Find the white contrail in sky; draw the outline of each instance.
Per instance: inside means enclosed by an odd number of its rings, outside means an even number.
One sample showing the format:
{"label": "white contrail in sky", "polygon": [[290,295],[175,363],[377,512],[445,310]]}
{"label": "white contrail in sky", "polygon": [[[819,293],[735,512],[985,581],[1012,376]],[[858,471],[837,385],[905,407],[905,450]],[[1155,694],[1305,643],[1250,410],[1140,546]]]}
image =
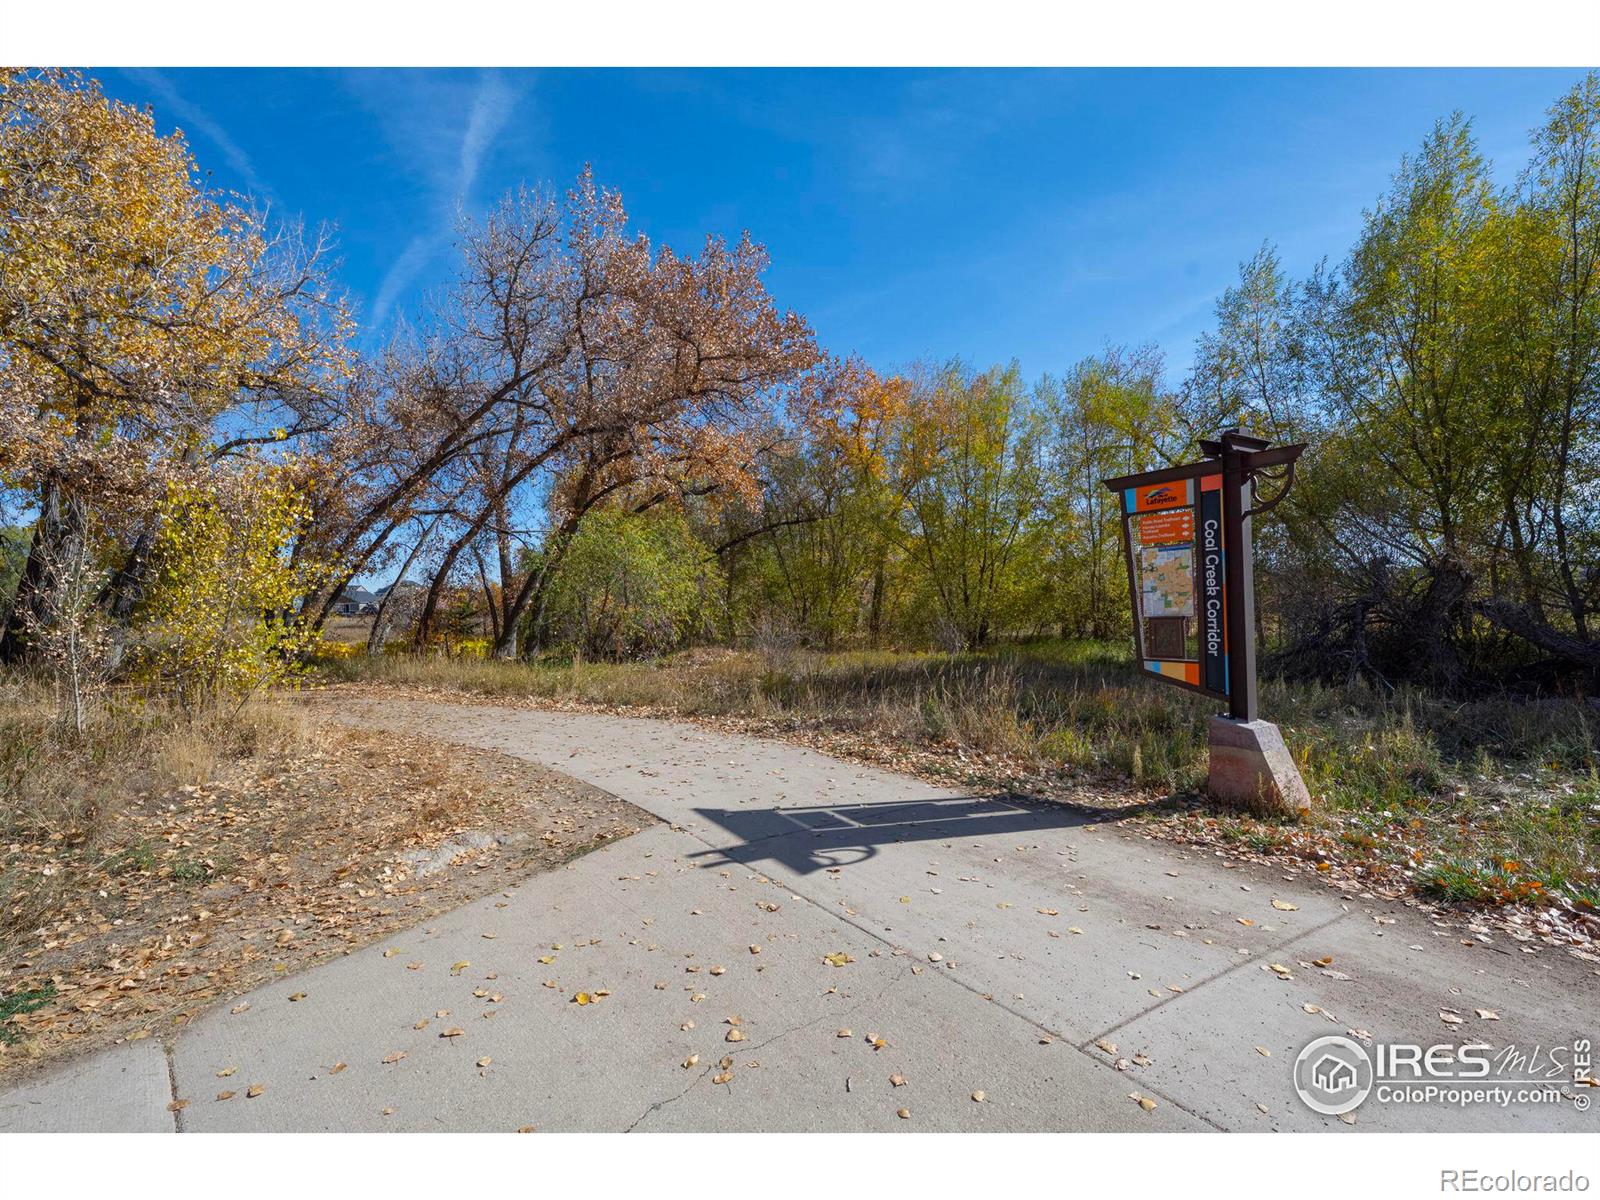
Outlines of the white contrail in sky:
{"label": "white contrail in sky", "polygon": [[471,194],[484,158],[509,121],[517,95],[496,72],[486,72],[480,78],[460,141],[456,171],[447,180],[440,179],[437,226],[429,232],[415,236],[385,274],[373,301],[369,328],[375,330],[383,324],[399,299],[431,259],[449,243]]}
{"label": "white contrail in sky", "polygon": [[124,72],[154,92],[177,119],[180,125],[199,133],[216,146],[235,173],[245,184],[250,192],[276,206],[278,201],[273,189],[258,176],[251,158],[229,135],[224,128],[202,109],[184,98],[169,78],[162,71],[146,68],[130,68]]}

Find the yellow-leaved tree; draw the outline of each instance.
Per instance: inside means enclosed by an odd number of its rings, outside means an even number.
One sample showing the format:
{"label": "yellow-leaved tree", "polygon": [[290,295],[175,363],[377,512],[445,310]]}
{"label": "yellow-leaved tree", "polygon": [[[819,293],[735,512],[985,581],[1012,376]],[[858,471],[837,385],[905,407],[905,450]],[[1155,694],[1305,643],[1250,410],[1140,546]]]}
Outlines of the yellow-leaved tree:
{"label": "yellow-leaved tree", "polygon": [[260,688],[292,681],[315,634],[295,605],[321,582],[321,568],[289,553],[310,518],[291,466],[250,461],[219,478],[171,481],[161,504],[161,518],[153,556],[153,578],[137,620],[138,663],[143,672],[170,692],[188,714],[241,703]]}

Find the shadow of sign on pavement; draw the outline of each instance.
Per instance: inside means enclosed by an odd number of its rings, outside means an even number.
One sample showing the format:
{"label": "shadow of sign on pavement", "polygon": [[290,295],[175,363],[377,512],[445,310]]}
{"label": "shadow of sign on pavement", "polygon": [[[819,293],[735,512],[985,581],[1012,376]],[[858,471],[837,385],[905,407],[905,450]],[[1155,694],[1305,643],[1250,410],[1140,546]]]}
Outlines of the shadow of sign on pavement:
{"label": "shadow of sign on pavement", "polygon": [[775,862],[801,875],[863,863],[876,856],[880,846],[897,843],[977,837],[1079,827],[1121,819],[1154,806],[1108,810],[1068,807],[1012,794],[968,796],[883,803],[749,809],[695,808],[695,813],[741,839],[739,844],[702,851],[693,856],[749,866],[760,861]]}

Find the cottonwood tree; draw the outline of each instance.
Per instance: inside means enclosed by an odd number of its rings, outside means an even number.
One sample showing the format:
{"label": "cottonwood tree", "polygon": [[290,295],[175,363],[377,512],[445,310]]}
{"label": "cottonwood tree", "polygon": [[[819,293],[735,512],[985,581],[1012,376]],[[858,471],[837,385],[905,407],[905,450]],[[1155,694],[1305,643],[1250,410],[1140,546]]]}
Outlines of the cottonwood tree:
{"label": "cottonwood tree", "polygon": [[1296,287],[1283,268],[1275,247],[1264,244],[1251,258],[1240,264],[1238,282],[1223,291],[1214,308],[1215,328],[1201,334],[1195,343],[1194,362],[1174,403],[1187,454],[1195,452],[1198,442],[1232,426],[1249,430],[1279,442],[1293,441],[1305,428],[1304,347],[1296,307]]}
{"label": "cottonwood tree", "polygon": [[0,74],[0,486],[22,493],[36,516],[28,560],[0,646],[8,661],[26,654],[25,628],[48,623],[59,578],[51,564],[69,561],[93,516],[108,530],[112,573],[101,600],[119,621],[131,616],[145,572],[156,504],[171,479],[202,475],[231,453],[283,441],[305,424],[334,419],[322,401],[341,369],[349,320],[322,273],[327,243],[305,244],[294,230],[270,234],[262,212],[204,188],[181,133],[160,136],[149,113],[105,98],[95,83],[65,71]]}
{"label": "cottonwood tree", "polygon": [[893,430],[904,415],[911,389],[905,378],[878,376],[862,363],[839,363],[826,389],[790,415],[790,437],[773,443],[781,449],[766,462],[761,512],[732,511],[732,520],[709,535],[724,561],[732,597],[737,587],[746,614],[742,632],[751,633],[760,625],[767,636],[787,636],[830,649],[860,632],[876,644],[892,619],[895,547],[887,529],[898,517],[905,498],[895,492],[889,456]]}
{"label": "cottonwood tree", "polygon": [[664,508],[641,513],[609,506],[593,509],[580,523],[559,569],[554,573],[545,617],[551,640],[594,658],[617,659],[672,650],[694,629],[707,601],[719,595],[721,581],[714,554],[695,538],[682,514]]}
{"label": "cottonwood tree", "polygon": [[1600,594],[1600,449],[1600,185],[1600,80],[1592,74],[1559,100],[1534,136],[1532,160],[1514,187],[1496,193],[1464,120],[1441,122],[1367,218],[1356,248],[1338,270],[1318,272],[1307,286],[1298,319],[1310,387],[1312,448],[1284,513],[1299,606],[1291,659],[1319,672],[1452,682],[1526,660],[1529,646],[1566,668],[1600,666],[1593,621]]}
{"label": "cottonwood tree", "polygon": [[[754,471],[764,419],[821,361],[805,320],[777,309],[761,282],[767,253],[747,238],[732,245],[710,238],[697,256],[682,257],[629,231],[620,196],[603,189],[585,172],[560,206],[539,192],[518,190],[463,235],[461,276],[448,301],[384,371],[367,428],[375,435],[364,461],[339,478],[339,490],[361,498],[324,534],[331,555],[357,570],[414,517],[419,495],[447,467],[471,462],[472,483],[453,512],[452,536],[439,555],[415,634],[423,642],[459,562],[488,537],[499,570],[496,655],[515,655],[521,630],[585,513],[621,497],[637,510],[708,492],[728,493],[754,505],[760,494]],[[535,567],[519,571],[519,543],[540,546]],[[334,588],[316,602],[326,612]]]}
{"label": "cottonwood tree", "polygon": [[258,690],[291,679],[314,632],[293,611],[293,602],[308,589],[307,573],[326,568],[294,559],[286,552],[309,517],[292,465],[270,464],[257,459],[199,484],[174,479],[163,498],[159,537],[152,553],[153,575],[142,613],[137,669],[163,686],[189,716],[228,705],[236,708]]}
{"label": "cottonwood tree", "polygon": [[1492,306],[1485,282],[1491,266],[1498,202],[1467,122],[1459,116],[1438,124],[1416,154],[1404,159],[1388,191],[1367,217],[1354,251],[1336,272],[1322,272],[1307,285],[1306,330],[1312,365],[1345,458],[1371,478],[1374,503],[1348,505],[1328,518],[1341,528],[1329,541],[1354,555],[1353,567],[1390,561],[1416,572],[1394,626],[1415,672],[1444,682],[1459,673],[1455,638],[1475,568],[1474,553],[1498,517],[1490,489],[1483,486],[1492,469],[1491,443],[1502,433],[1503,412],[1491,383]]}

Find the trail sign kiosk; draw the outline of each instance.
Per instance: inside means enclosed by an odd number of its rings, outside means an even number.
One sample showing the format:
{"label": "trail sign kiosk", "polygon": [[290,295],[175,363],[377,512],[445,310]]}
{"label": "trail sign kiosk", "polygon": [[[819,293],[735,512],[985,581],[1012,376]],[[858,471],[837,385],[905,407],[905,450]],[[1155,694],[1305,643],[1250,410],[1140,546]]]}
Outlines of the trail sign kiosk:
{"label": "trail sign kiosk", "polygon": [[[1259,719],[1257,708],[1251,518],[1269,511],[1288,493],[1303,443],[1272,448],[1269,442],[1231,428],[1214,441],[1202,442],[1203,461],[1103,481],[1120,498],[1121,522],[1133,611],[1135,653],[1141,669],[1156,679],[1228,703],[1228,715],[1211,719],[1209,789],[1216,796],[1263,811],[1300,813],[1309,808],[1309,795],[1276,726]],[[1258,491],[1263,480],[1277,485],[1276,493],[1263,502]]]}

